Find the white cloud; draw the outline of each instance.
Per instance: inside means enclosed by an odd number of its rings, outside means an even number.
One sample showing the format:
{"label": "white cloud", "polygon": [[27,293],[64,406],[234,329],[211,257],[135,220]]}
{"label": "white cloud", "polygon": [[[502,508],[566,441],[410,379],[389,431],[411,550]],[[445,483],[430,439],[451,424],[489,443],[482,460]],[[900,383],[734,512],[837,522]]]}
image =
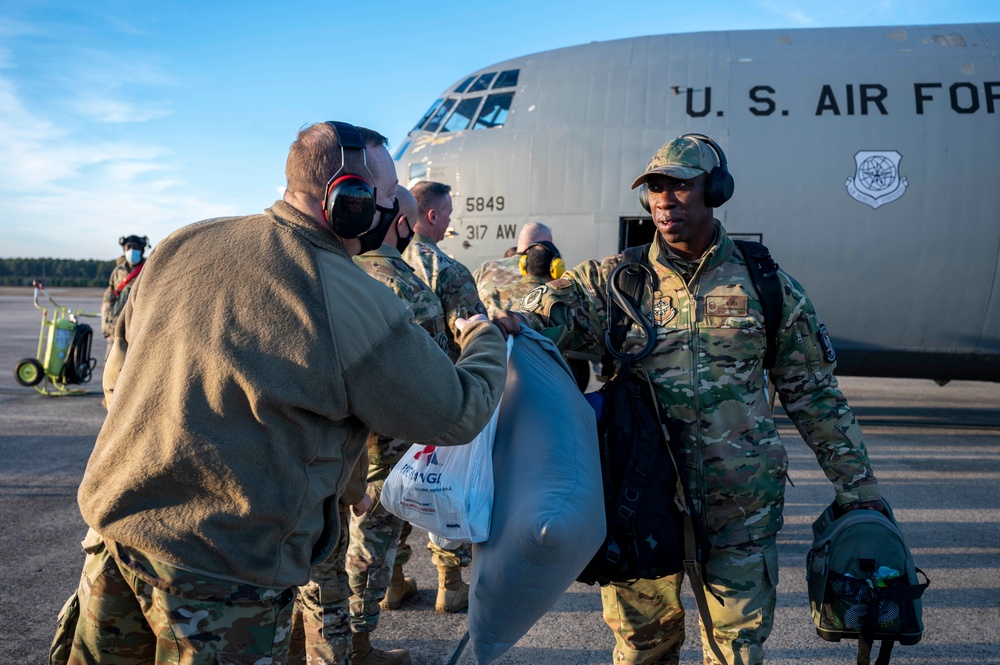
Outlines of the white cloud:
{"label": "white cloud", "polygon": [[173,112],[162,106],[154,105],[143,105],[109,97],[99,97],[85,92],[85,96],[78,97],[72,104],[72,108],[81,115],[99,122],[113,123],[136,122],[142,122],[169,115]]}
{"label": "white cloud", "polygon": [[109,258],[118,254],[117,237],[132,233],[148,235],[155,243],[180,226],[204,218],[237,213],[234,206],[207,201],[187,192],[188,184],[178,177],[172,154],[167,148],[124,141],[106,141],[87,136],[84,131],[58,124],[28,109],[11,81],[0,75],[0,179],[0,256],[49,256],[79,258]]}
{"label": "white cloud", "polygon": [[126,52],[109,53],[85,49],[74,57],[67,73],[61,77],[61,86],[69,95],[68,108],[74,113],[84,118],[104,123],[144,122],[173,113],[167,101],[146,99],[149,91],[178,86],[176,78],[160,66]]}

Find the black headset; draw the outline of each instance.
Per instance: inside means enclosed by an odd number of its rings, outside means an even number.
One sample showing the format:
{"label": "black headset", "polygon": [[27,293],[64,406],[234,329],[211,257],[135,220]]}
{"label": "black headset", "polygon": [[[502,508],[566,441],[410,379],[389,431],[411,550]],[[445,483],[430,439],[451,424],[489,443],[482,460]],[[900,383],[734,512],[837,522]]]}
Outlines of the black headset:
{"label": "black headset", "polygon": [[147,236],[140,237],[136,235],[131,235],[129,236],[123,236],[119,238],[119,243],[123,248],[128,243],[132,243],[140,245],[143,252],[150,245],[149,240]]}
{"label": "black headset", "polygon": [[552,242],[546,241],[541,241],[530,244],[521,255],[519,262],[519,270],[522,275],[527,275],[527,252],[532,248],[538,246],[545,248],[552,256],[548,267],[550,275],[552,279],[558,279],[566,270],[566,265],[559,251]]}
{"label": "black headset", "polygon": [[327,219],[333,231],[341,238],[350,239],[356,238],[370,228],[376,211],[376,202],[377,188],[359,175],[346,173],[341,175],[345,168],[345,150],[361,150],[365,168],[373,184],[375,179],[367,165],[366,156],[366,147],[360,131],[354,126],[348,123],[327,120],[326,124],[333,128],[341,149],[341,166],[327,183],[323,207]]}
{"label": "black headset", "polygon": [[[711,208],[718,208],[728,201],[732,197],[734,190],[734,179],[729,171],[726,155],[719,145],[712,139],[705,135],[696,133],[682,134],[679,138],[693,138],[706,143],[714,150],[718,157],[720,163],[709,172],[705,185],[705,205]],[[644,182],[639,193],[641,206],[647,211],[651,212],[649,201],[648,189]]]}

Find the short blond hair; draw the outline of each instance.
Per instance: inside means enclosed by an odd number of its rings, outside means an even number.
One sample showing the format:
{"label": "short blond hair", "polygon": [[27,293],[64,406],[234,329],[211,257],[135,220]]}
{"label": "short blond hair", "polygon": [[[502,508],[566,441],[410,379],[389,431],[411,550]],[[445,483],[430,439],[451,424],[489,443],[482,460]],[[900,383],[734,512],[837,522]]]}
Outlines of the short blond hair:
{"label": "short blond hair", "polygon": [[[300,130],[295,140],[290,147],[285,170],[288,191],[303,193],[317,200],[325,199],[327,183],[340,168],[344,165],[344,173],[356,174],[367,180],[372,179],[365,167],[365,159],[359,151],[350,150],[344,152],[344,164],[342,164],[340,143],[332,126],[325,122],[308,125]],[[388,139],[376,131],[358,126],[358,130],[366,147],[387,147]]]}
{"label": "short blond hair", "polygon": [[444,203],[445,197],[450,197],[451,187],[443,183],[431,181],[420,181],[413,185],[410,190],[417,202],[420,216],[423,217],[432,209],[436,209]]}

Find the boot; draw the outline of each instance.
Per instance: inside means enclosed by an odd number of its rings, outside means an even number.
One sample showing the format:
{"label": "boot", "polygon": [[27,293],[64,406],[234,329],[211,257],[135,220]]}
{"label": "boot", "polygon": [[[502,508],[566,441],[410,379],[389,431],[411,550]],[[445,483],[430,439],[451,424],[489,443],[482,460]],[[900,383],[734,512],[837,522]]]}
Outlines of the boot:
{"label": "boot", "polygon": [[353,665],[410,665],[411,659],[409,652],[404,649],[396,649],[385,651],[372,647],[370,640],[370,633],[353,633],[350,661]]}
{"label": "boot", "polygon": [[438,566],[439,585],[435,607],[436,611],[442,613],[455,613],[468,607],[469,586],[462,581],[460,567],[454,567]]}
{"label": "boot", "polygon": [[415,596],[417,592],[417,586],[414,578],[410,577],[404,577],[402,566],[398,564],[393,567],[392,576],[384,598],[380,603],[380,607],[385,610],[394,610],[399,608],[402,602]]}

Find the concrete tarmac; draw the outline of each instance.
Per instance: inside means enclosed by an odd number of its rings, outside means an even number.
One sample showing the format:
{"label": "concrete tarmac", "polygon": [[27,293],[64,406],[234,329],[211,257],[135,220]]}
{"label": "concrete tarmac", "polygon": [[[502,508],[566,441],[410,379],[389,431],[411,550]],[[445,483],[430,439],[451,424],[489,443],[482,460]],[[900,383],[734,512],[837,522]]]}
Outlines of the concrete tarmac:
{"label": "concrete tarmac", "polygon": [[[845,377],[840,382],[865,432],[872,464],[908,540],[916,562],[932,581],[923,598],[925,633],[919,645],[894,647],[894,664],[1000,664],[1000,384],[956,382],[941,387],[929,381]],[[31,306],[31,289],[0,288],[0,577],[0,663],[45,663],[59,608],[76,587],[84,557],[78,544],[87,531],[76,506],[76,491],[104,416],[99,385],[105,350],[97,319],[89,319],[97,337],[93,349],[99,363],[87,394],[77,397],[46,397],[15,383],[12,369],[20,358],[34,356],[41,314]],[[791,459],[791,485],[786,492],[786,525],[778,537],[781,571],[774,629],[767,643],[767,663],[839,665],[855,661],[856,642],[827,643],[812,628],[803,567],[811,538],[810,523],[833,498],[832,488],[787,417],[777,420]],[[598,589],[575,583],[526,636],[498,661],[498,665],[529,663],[577,664],[610,662],[613,639],[602,619]],[[385,612],[372,642],[382,648],[407,647],[418,665],[474,662],[469,649],[458,649],[466,627],[466,614],[441,615],[434,612],[436,573],[421,549],[423,534],[416,530],[411,540],[416,553],[406,570],[419,584],[419,595],[397,611]],[[688,590],[684,596],[688,638],[682,653],[682,663],[702,661],[693,598]],[[100,305],[100,290],[52,290],[59,303],[97,311]]]}

